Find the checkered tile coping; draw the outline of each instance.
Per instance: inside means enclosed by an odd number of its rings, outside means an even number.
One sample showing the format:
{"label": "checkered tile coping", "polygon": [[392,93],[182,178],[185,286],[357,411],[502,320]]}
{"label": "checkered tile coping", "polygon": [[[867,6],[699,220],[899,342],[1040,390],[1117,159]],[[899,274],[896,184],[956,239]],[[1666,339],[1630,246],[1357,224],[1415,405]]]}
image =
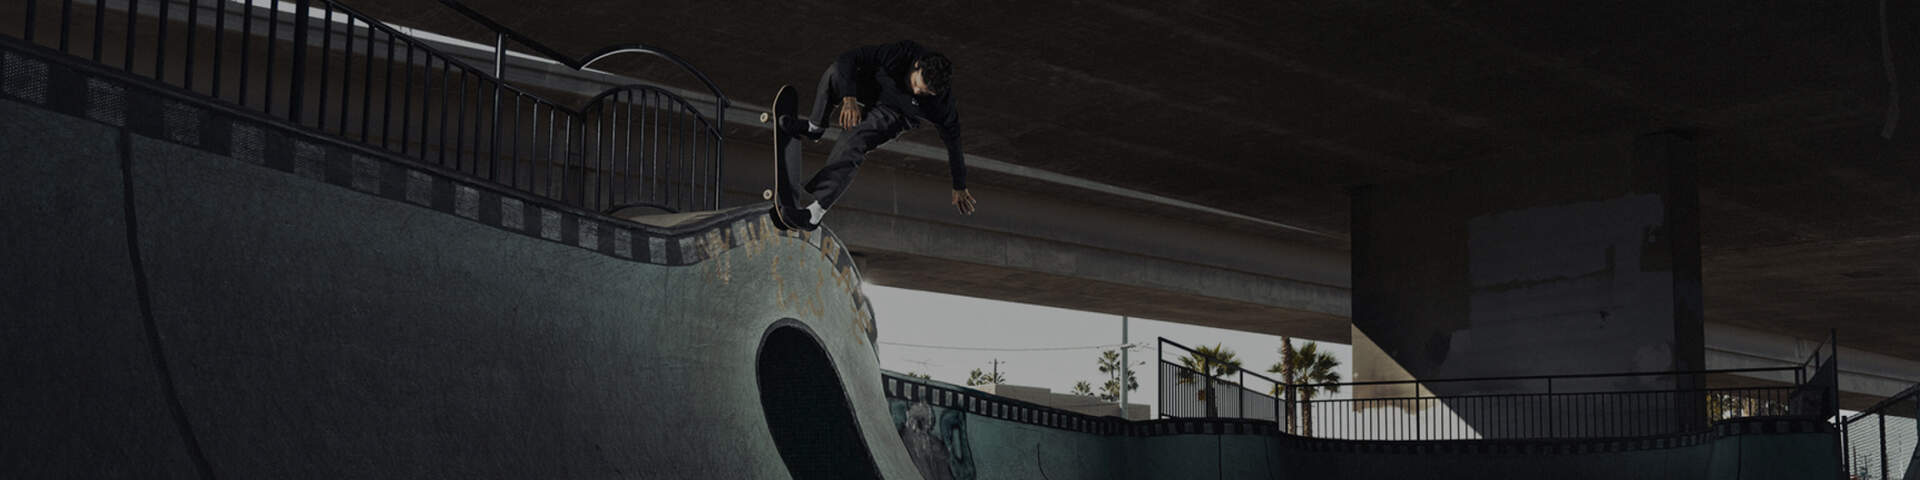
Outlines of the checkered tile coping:
{"label": "checkered tile coping", "polygon": [[[844,281],[864,325],[873,325],[873,315],[851,255],[830,231],[792,232],[775,229],[765,214],[768,204],[737,207],[697,222],[668,229],[643,225],[572,207],[553,200],[485,182],[463,173],[409,160],[166,85],[0,35],[0,97],[129,130],[133,134],[170,142],[360,192],[439,211],[498,229],[630,261],[667,266],[692,266],[733,248],[773,235],[798,239],[819,250]],[[878,333],[868,328],[869,345]]]}
{"label": "checkered tile coping", "polygon": [[933,406],[962,410],[970,414],[1019,423],[1097,435],[1142,437],[1199,434],[1264,435],[1273,436],[1288,448],[1307,452],[1407,454],[1581,454],[1660,449],[1701,445],[1720,437],[1756,434],[1831,433],[1835,430],[1822,420],[1796,417],[1760,417],[1736,419],[1717,423],[1712,430],[1695,433],[1649,437],[1595,440],[1475,440],[1453,441],[1362,441],[1308,438],[1281,433],[1274,421],[1225,418],[1180,418],[1130,422],[1117,417],[1096,417],[998,396],[979,391],[885,373],[883,379],[886,397],[895,399],[926,402]]}

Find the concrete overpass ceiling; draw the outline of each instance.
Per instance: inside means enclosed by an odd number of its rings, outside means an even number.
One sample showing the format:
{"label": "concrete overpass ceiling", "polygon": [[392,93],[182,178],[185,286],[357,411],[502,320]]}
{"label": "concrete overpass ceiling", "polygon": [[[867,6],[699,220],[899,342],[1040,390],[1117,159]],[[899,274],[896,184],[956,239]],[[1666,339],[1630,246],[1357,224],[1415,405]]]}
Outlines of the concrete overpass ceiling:
{"label": "concrete overpass ceiling", "polygon": [[[914,38],[956,58],[970,153],[1343,236],[1350,230],[1346,186],[1401,180],[1491,159],[1548,161],[1589,145],[1624,152],[1633,135],[1674,127],[1697,133],[1708,320],[1817,339],[1836,326],[1849,346],[1912,358],[1920,342],[1913,320],[1920,306],[1920,101],[1920,6],[1889,1],[1886,19],[1905,114],[1884,139],[1890,95],[1882,49],[1879,6],[1873,2],[1533,2],[1513,0],[1281,2],[920,2],[911,7],[885,1],[576,1],[466,0],[466,4],[563,51],[579,55],[612,43],[640,42],[663,47],[693,61],[740,103],[758,105],[782,82],[810,87],[831,57],[850,45]],[[380,18],[489,44],[487,32],[434,1],[405,0],[355,5]],[[699,86],[668,63],[635,57],[608,62],[603,69],[691,89]],[[930,130],[907,139],[937,145]]]}

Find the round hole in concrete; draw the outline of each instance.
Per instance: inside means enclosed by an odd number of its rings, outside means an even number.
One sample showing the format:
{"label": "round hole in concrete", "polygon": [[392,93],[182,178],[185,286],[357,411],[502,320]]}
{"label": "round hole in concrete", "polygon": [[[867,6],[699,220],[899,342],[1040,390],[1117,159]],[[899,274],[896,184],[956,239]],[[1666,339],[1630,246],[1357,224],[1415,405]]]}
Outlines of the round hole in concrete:
{"label": "round hole in concrete", "polygon": [[877,469],[856,422],[853,410],[830,357],[811,332],[797,322],[784,320],[770,328],[763,338],[757,358],[756,372],[762,404],[768,427],[780,454],[792,477],[797,480],[826,479],[879,479]]}

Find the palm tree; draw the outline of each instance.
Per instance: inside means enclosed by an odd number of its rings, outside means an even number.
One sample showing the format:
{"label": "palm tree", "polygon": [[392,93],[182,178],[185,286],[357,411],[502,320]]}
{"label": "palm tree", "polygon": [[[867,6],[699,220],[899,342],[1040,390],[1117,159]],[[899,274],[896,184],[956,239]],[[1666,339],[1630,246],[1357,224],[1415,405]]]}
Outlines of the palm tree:
{"label": "palm tree", "polygon": [[970,372],[969,378],[967,381],[967,386],[976,386],[992,384],[1001,384],[1006,382],[1006,378],[1002,372],[996,371],[989,373],[984,372],[980,369],[976,368]]}
{"label": "palm tree", "polygon": [[[1283,335],[1283,344],[1279,351],[1282,360],[1279,364],[1283,385],[1290,385],[1294,384],[1295,368],[1295,363],[1289,360],[1295,357],[1295,352],[1291,345],[1291,338]],[[1285,432],[1290,434],[1296,432],[1296,420],[1292,414],[1285,415]],[[1282,385],[1275,385],[1271,394],[1277,398],[1282,398],[1282,401],[1289,401],[1293,399],[1283,397]],[[1293,405],[1289,403],[1285,405],[1290,413],[1293,409]],[[1268,373],[1274,373],[1271,368]]]}
{"label": "palm tree", "polygon": [[1079,396],[1085,396],[1090,397],[1095,396],[1090,383],[1086,381],[1078,381],[1071,391],[1071,394]]}
{"label": "palm tree", "polygon": [[1195,347],[1191,353],[1179,360],[1185,368],[1177,375],[1178,383],[1193,383],[1195,379],[1193,373],[1198,372],[1209,377],[1210,380],[1199,393],[1199,397],[1205,404],[1207,417],[1217,417],[1217,408],[1215,403],[1214,384],[1219,381],[1213,379],[1240,372],[1241,362],[1233,351],[1218,344],[1212,347],[1203,346]]}
{"label": "palm tree", "polygon": [[[1302,384],[1295,387],[1300,400],[1301,417],[1300,424],[1303,436],[1313,436],[1311,400],[1319,393],[1338,393],[1342,377],[1336,370],[1341,363],[1330,354],[1318,352],[1317,343],[1309,341],[1302,347],[1269,368],[1269,373],[1281,373],[1284,377],[1290,372],[1298,377]],[[1281,386],[1276,385],[1272,394],[1279,395]],[[1283,353],[1291,349],[1283,346]]]}
{"label": "palm tree", "polygon": [[[1109,378],[1101,387],[1099,397],[1102,401],[1117,401],[1120,397],[1120,389],[1124,379],[1125,389],[1130,392],[1138,390],[1138,384],[1134,369],[1130,366],[1122,367],[1120,353],[1115,350],[1108,350],[1103,352],[1098,362],[1098,371]],[[1144,362],[1134,362],[1139,365]]]}

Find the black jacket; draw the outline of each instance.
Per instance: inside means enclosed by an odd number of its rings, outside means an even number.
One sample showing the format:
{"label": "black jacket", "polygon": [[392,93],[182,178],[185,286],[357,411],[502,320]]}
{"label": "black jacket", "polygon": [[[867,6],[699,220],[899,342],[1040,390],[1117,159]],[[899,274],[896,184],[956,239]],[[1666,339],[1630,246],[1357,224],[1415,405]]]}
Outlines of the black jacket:
{"label": "black jacket", "polygon": [[894,108],[909,119],[910,128],[918,126],[921,118],[934,124],[947,149],[953,190],[966,189],[964,156],[961,149],[960,126],[956,99],[951,87],[934,96],[913,96],[909,80],[914,60],[928,49],[912,41],[901,41],[896,43],[858,47],[841,54],[835,62],[835,90],[841,92],[857,92],[854,96],[867,105]]}

